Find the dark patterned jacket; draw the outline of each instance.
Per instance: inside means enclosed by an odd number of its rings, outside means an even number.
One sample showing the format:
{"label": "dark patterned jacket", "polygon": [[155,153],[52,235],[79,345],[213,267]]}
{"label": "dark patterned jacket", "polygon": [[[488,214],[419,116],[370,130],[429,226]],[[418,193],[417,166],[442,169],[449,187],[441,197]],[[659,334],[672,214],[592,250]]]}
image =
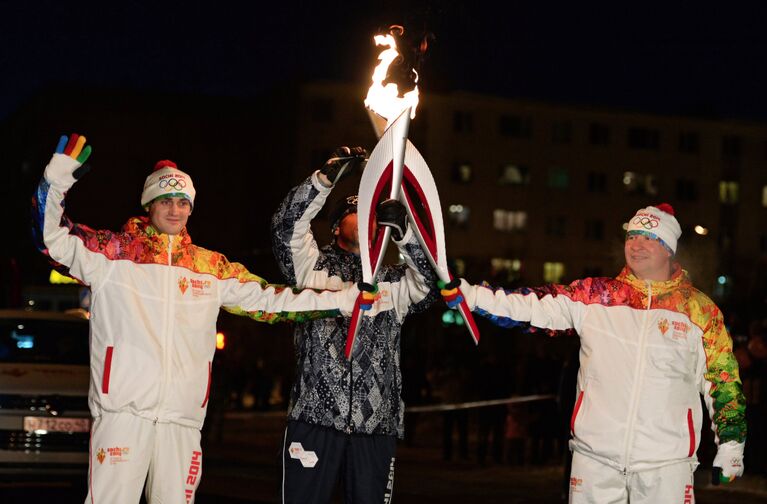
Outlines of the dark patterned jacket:
{"label": "dark patterned jacket", "polygon": [[[350,318],[341,316],[298,325],[295,334],[297,373],[292,391],[288,415],[290,419],[333,428],[346,433],[378,434],[403,436],[404,403],[401,399],[400,342],[401,325],[407,314],[425,310],[439,296],[434,286],[436,277],[415,236],[409,228],[402,241],[397,244],[407,264],[381,266],[375,280],[381,294],[377,315],[363,317],[351,359],[347,361],[344,352]],[[316,173],[291,190],[272,219],[273,252],[288,283],[307,288],[338,289],[362,279],[361,261],[358,256],[331,245],[319,249],[311,231],[310,223],[323,206],[331,190],[319,184]]]}

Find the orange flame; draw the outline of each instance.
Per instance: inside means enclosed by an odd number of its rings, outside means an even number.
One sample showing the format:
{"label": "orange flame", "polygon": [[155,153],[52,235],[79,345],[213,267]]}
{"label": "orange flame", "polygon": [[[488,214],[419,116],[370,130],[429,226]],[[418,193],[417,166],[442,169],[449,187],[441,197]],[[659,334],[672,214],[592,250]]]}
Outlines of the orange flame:
{"label": "orange flame", "polygon": [[[415,113],[419,100],[419,93],[417,85],[410,91],[399,97],[399,87],[394,83],[382,84],[386,78],[389,66],[399,55],[394,37],[389,34],[386,35],[375,35],[374,40],[377,46],[389,46],[378,55],[379,63],[374,70],[371,86],[364,102],[366,107],[387,120],[393,120],[407,108],[411,107],[411,119],[415,117]],[[415,83],[419,78],[416,72]]]}

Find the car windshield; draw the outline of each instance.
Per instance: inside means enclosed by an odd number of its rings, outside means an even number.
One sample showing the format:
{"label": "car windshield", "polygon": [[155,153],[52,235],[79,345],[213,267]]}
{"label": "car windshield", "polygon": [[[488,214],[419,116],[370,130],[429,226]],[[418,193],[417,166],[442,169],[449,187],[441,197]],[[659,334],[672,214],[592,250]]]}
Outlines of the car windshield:
{"label": "car windshield", "polygon": [[79,321],[25,319],[0,319],[0,363],[40,363],[89,365],[88,336],[88,324],[85,320]]}

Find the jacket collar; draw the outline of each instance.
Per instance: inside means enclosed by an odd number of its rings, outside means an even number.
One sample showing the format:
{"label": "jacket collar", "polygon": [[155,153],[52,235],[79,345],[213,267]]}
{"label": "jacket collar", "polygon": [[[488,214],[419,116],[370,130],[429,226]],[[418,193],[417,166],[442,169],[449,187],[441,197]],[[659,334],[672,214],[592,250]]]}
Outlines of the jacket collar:
{"label": "jacket collar", "polygon": [[687,271],[681,268],[679,263],[674,262],[672,265],[672,275],[670,279],[665,281],[649,281],[640,279],[635,276],[628,266],[624,266],[622,272],[617,276],[617,280],[621,281],[646,294],[650,286],[655,296],[656,295],[668,292],[687,286],[691,286],[691,282]]}
{"label": "jacket collar", "polygon": [[185,226],[178,235],[169,235],[161,232],[152,225],[148,217],[144,216],[130,218],[123,227],[123,232],[131,236],[141,239],[149,240],[162,247],[167,248],[170,239],[173,238],[173,249],[176,250],[191,245],[192,242]]}

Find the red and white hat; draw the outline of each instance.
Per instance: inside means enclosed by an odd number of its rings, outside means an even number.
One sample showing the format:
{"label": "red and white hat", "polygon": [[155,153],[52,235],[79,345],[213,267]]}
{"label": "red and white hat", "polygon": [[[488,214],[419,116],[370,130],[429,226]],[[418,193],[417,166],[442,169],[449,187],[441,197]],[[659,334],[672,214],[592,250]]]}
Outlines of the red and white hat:
{"label": "red and white hat", "polygon": [[154,170],[146,179],[141,197],[141,205],[146,208],[153,200],[163,197],[183,197],[189,200],[193,206],[196,192],[191,178],[189,175],[178,169],[175,162],[168,160],[163,160],[156,163]]}
{"label": "red and white hat", "polygon": [[627,235],[641,234],[658,240],[674,255],[677,248],[677,242],[682,233],[680,225],[674,215],[674,208],[665,202],[656,206],[651,206],[638,210],[637,212],[628,223]]}

